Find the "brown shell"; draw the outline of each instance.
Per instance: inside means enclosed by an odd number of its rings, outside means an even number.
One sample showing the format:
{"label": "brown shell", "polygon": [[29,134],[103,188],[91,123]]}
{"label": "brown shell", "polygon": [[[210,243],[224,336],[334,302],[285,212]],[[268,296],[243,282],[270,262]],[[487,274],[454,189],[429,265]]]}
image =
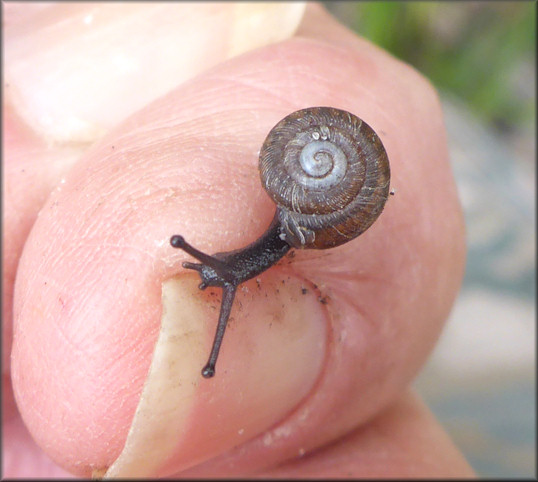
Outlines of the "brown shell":
{"label": "brown shell", "polygon": [[262,184],[277,205],[285,239],[291,245],[297,248],[323,249],[338,246],[360,235],[376,220],[383,208],[389,193],[390,171],[388,157],[380,139],[370,126],[349,112],[329,107],[313,107],[294,112],[283,119],[269,132],[260,152],[259,167]]}

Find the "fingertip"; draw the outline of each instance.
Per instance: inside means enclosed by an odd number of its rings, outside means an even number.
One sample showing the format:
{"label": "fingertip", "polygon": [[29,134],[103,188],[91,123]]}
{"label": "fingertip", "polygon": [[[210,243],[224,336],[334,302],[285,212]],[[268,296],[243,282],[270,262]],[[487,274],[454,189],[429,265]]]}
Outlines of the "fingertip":
{"label": "fingertip", "polygon": [[[214,457],[251,438],[286,417],[307,395],[321,372],[326,338],[326,314],[314,295],[302,295],[303,281],[288,277],[284,284],[279,276],[265,274],[260,284],[249,282],[239,292],[219,358],[217,371],[212,363],[205,365],[216,320],[214,291],[203,295],[197,290],[192,276],[183,276],[166,281],[163,285],[163,318],[150,369],[123,451],[107,471],[106,477],[169,476],[194,464]],[[248,323],[246,317],[256,313],[256,323]]]}

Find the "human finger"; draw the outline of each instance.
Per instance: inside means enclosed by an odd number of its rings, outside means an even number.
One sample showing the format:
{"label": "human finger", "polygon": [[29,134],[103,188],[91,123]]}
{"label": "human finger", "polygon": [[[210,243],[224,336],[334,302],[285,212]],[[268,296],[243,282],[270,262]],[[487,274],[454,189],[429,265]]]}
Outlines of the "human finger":
{"label": "human finger", "polygon": [[[247,439],[241,450],[228,454],[237,470],[277,463],[292,455],[300,440],[308,440],[307,450],[320,446],[363,422],[391,401],[410,380],[433,346],[460,282],[463,253],[461,217],[448,164],[439,106],[430,86],[412,70],[367,45],[358,52],[308,40],[296,40],[262,50],[216,68],[132,118],[96,149],[49,200],[47,220],[35,225],[21,277],[18,350],[20,379],[19,396],[34,436],[71,470],[75,460],[85,460],[80,472],[109,466],[121,451],[134,411],[156,415],[161,410],[143,390],[155,380],[157,392],[177,397],[179,413],[172,411],[131,426],[170,429],[170,419],[179,420],[176,436],[158,448],[163,459],[135,469],[160,474],[176,471],[223,453]],[[210,252],[230,249],[262,232],[274,209],[256,181],[255,154],[269,128],[285,114],[300,107],[322,104],[345,108],[363,117],[381,136],[389,154],[399,202],[390,202],[375,228],[325,257],[302,252],[286,270],[286,289],[278,285],[277,268],[264,276],[261,293],[251,283],[243,296],[246,307],[236,315],[237,331],[230,330],[219,362],[224,367],[222,376],[205,385],[198,381],[203,350],[196,351],[189,362],[183,362],[183,391],[173,392],[161,367],[145,379],[158,335],[160,282],[175,274],[182,256],[165,245],[171,225],[193,234],[193,242]],[[63,375],[46,389],[68,401],[72,411],[59,411],[28,395],[28,381],[41,379],[35,367],[42,356]],[[193,278],[184,274],[171,291],[197,327],[210,317],[211,299],[197,294]],[[69,437],[79,437],[90,420],[97,427],[70,449],[33,417],[30,409],[35,403],[52,418],[69,417]],[[284,307],[282,319],[304,336],[290,341],[290,329],[268,331],[263,325],[246,324],[247,315],[264,310],[266,292],[275,305]],[[94,388],[105,396],[82,415],[76,407],[84,406],[85,382],[95,372],[102,374]],[[39,336],[65,349],[28,354]],[[81,351],[72,352],[74,338],[83,353],[91,347],[92,361],[85,360],[80,374],[67,370],[80,360]],[[312,288],[301,298],[305,285],[321,287],[332,303],[318,303],[319,294]],[[33,327],[30,312],[36,304],[44,309],[39,327]],[[37,242],[45,235],[57,240],[59,231],[63,234],[58,246],[44,247]],[[29,300],[23,295],[38,283],[42,289],[37,299]],[[192,339],[174,346],[176,354],[198,344]],[[157,344],[155,353],[173,357],[167,344]],[[260,372],[279,373],[278,380],[256,377]],[[195,340],[207,340],[209,329],[197,330]],[[104,287],[127,286],[123,292],[103,292]],[[144,447],[146,434],[127,445]],[[31,274],[29,268],[36,259],[45,260]],[[325,79],[326,67],[334,67],[335,76]],[[246,176],[232,177],[244,164]],[[243,405],[229,393],[242,393]],[[98,204],[104,186],[107,202]],[[94,306],[107,315],[95,317]],[[126,182],[130,171],[138,181]],[[69,210],[76,205],[86,214]],[[57,323],[69,330],[54,330]],[[141,460],[135,451],[130,460]],[[182,155],[179,169],[176,152]]]}

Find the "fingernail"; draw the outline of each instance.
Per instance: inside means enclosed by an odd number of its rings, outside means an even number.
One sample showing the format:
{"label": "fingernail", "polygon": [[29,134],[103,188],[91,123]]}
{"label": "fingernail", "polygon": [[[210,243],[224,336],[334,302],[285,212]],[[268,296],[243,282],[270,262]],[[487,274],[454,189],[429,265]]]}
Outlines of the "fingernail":
{"label": "fingernail", "polygon": [[[127,116],[204,70],[235,55],[290,37],[300,23],[304,9],[304,2],[265,4],[242,4],[224,3],[217,5],[206,3],[184,5],[171,3],[141,4],[104,3],[98,4],[84,4],[50,5],[37,14],[19,20],[13,8],[5,28],[6,86],[17,111],[31,127],[48,139],[58,142],[92,142]],[[218,46],[213,40],[219,38]]]}
{"label": "fingernail", "polygon": [[307,396],[320,373],[326,348],[327,315],[315,292],[302,280],[274,272],[244,284],[239,288],[216,367],[216,375],[211,379],[203,379],[201,372],[209,354],[220,307],[220,290],[200,292],[197,288],[199,280],[191,274],[165,281],[162,292],[163,312],[161,329],[146,382],[123,451],[106,473],[106,477],[135,477],[168,476],[222,453],[244,442],[279,422]]}
{"label": "fingernail", "polygon": [[306,2],[283,2],[265,3],[238,2],[233,4],[233,12],[230,30],[231,36],[228,48],[228,56],[234,56],[292,36],[301,22],[306,6]]}

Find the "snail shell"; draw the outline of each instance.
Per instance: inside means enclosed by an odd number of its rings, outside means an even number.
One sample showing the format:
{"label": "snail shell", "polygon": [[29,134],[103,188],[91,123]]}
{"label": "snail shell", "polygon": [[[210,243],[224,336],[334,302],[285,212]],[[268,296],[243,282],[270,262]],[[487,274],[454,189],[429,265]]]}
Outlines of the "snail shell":
{"label": "snail shell", "polygon": [[360,235],[376,220],[383,208],[389,194],[390,172],[388,157],[379,137],[368,124],[349,112],[329,107],[314,107],[297,111],[282,119],[269,133],[260,152],[259,167],[262,184],[277,205],[279,219],[281,223],[283,239],[293,247],[323,249],[338,246]]}

